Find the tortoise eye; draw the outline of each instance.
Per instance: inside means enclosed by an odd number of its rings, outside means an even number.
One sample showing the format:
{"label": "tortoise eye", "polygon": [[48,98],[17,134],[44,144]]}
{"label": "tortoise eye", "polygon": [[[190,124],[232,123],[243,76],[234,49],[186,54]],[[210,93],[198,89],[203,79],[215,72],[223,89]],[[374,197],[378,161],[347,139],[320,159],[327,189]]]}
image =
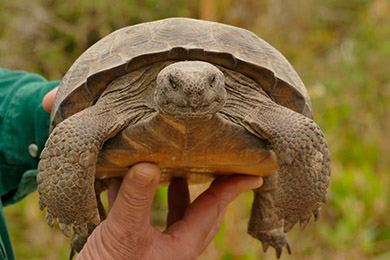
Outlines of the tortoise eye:
{"label": "tortoise eye", "polygon": [[213,76],[210,81],[210,87],[213,87],[215,82],[216,78],[217,77]]}
{"label": "tortoise eye", "polygon": [[169,82],[173,89],[177,89],[177,83],[171,78],[173,77],[169,77]]}

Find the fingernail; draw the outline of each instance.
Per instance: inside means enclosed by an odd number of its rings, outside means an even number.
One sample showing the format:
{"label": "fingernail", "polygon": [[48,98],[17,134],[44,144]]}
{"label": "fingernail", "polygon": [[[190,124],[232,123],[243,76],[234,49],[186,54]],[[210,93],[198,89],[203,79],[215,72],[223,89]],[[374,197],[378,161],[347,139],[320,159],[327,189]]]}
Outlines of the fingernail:
{"label": "fingernail", "polygon": [[262,186],[263,182],[263,178],[261,177],[257,177],[255,181],[253,182],[254,188],[252,189],[256,189]]}
{"label": "fingernail", "polygon": [[153,182],[153,181],[156,176],[156,174],[152,171],[145,171],[135,170],[132,176],[133,180],[138,184],[144,186],[146,186]]}

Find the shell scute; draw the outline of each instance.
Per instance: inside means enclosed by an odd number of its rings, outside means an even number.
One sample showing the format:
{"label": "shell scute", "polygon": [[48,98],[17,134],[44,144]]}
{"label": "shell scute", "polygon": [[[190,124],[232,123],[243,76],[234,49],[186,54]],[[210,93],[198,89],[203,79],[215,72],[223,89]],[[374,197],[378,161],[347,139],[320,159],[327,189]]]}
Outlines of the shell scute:
{"label": "shell scute", "polygon": [[[71,115],[91,105],[99,96],[111,81],[131,71],[155,62],[167,60],[199,60],[206,61],[235,70],[255,80],[272,97],[275,102],[312,118],[312,111],[309,97],[304,85],[296,72],[286,58],[272,46],[250,31],[229,25],[186,18],[170,18],[157,21],[135,25],[120,29],[108,35],[93,45],[77,59],[64,77],[53,108],[52,119],[52,127]],[[80,102],[76,107],[66,105],[75,103]]]}

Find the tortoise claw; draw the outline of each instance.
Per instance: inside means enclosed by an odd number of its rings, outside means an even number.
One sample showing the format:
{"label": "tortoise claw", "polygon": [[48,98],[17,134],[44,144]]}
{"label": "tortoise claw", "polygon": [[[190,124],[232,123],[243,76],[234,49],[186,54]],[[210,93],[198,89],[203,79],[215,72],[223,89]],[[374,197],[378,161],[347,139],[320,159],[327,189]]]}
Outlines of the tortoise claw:
{"label": "tortoise claw", "polygon": [[262,242],[263,252],[266,253],[269,247],[269,243],[267,242]]}
{"label": "tortoise claw", "polygon": [[300,221],[300,230],[301,232],[305,230],[305,229],[309,223],[310,221],[310,216],[309,218],[301,220]]}
{"label": "tortoise claw", "polygon": [[39,204],[39,209],[42,211],[46,206],[44,202],[40,199],[39,198],[38,206]]}
{"label": "tortoise claw", "polygon": [[76,253],[74,249],[71,249],[70,256],[69,255],[69,260],[72,260],[74,257]]}
{"label": "tortoise claw", "polygon": [[53,227],[55,220],[55,219],[51,214],[47,212],[46,215],[46,220],[47,224],[51,227]]}
{"label": "tortoise claw", "polygon": [[71,233],[71,226],[70,224],[60,223],[59,224],[60,228],[64,236],[65,235],[66,237],[70,237]]}
{"label": "tortoise claw", "polygon": [[[283,246],[279,245],[275,247],[276,255],[277,258],[280,259],[282,252]],[[291,251],[292,252],[289,244],[288,243],[287,241],[285,245],[288,253],[290,255],[291,255]]]}
{"label": "tortoise claw", "polygon": [[320,218],[321,214],[321,208],[320,207],[316,209],[313,213],[315,221],[316,221]]}
{"label": "tortoise claw", "polygon": [[287,250],[289,255],[291,255],[292,251],[291,252],[291,248],[288,242],[287,241],[286,246]]}
{"label": "tortoise claw", "polygon": [[99,225],[101,220],[100,219],[99,212],[97,208],[93,210],[90,213],[90,217],[88,218],[88,222],[89,221],[96,225],[96,226]]}
{"label": "tortoise claw", "polygon": [[275,246],[276,256],[278,259],[279,259],[281,255],[282,251],[282,247],[281,246],[277,246],[276,248]]}
{"label": "tortoise claw", "polygon": [[281,226],[280,228],[275,229],[266,231],[262,231],[255,233],[249,233],[253,236],[259,239],[262,243],[262,245],[264,253],[266,252],[270,245],[274,248],[275,248],[276,254],[276,255],[279,259],[281,257],[283,247],[287,247],[286,248],[290,255],[291,253],[291,249],[286,235],[283,231]]}
{"label": "tortoise claw", "polygon": [[290,231],[294,226],[296,223],[297,222],[291,221],[286,220],[283,227],[283,231],[286,233]]}

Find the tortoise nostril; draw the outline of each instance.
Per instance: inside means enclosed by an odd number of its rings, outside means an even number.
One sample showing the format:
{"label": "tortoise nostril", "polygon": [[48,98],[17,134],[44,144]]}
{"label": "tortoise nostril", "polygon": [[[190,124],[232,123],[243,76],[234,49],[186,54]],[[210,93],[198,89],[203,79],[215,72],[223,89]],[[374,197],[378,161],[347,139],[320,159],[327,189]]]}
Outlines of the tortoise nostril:
{"label": "tortoise nostril", "polygon": [[186,97],[197,98],[202,98],[204,94],[204,89],[185,89],[184,92],[185,93]]}

